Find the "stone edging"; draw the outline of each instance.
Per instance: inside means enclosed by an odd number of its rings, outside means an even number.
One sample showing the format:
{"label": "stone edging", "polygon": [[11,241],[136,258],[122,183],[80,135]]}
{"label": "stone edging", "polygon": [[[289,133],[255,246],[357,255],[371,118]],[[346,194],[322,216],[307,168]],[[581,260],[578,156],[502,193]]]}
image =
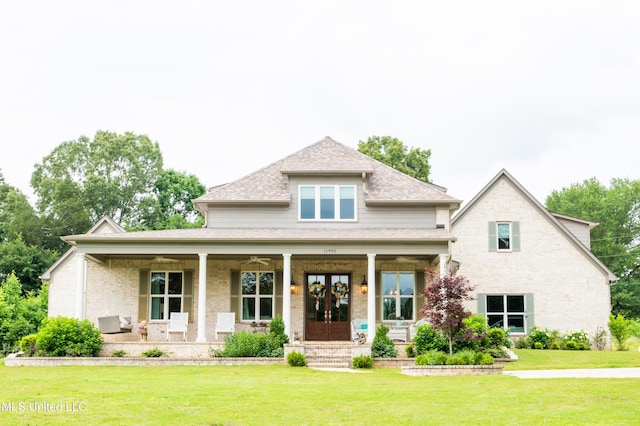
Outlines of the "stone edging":
{"label": "stone edging", "polygon": [[23,357],[12,354],[3,359],[5,366],[179,366],[202,365],[282,365],[287,364],[283,358],[254,358],[250,357],[244,358],[184,358],[162,357],[157,358],[145,357]]}
{"label": "stone edging", "polygon": [[403,374],[413,376],[460,376],[483,375],[503,374],[503,365],[499,364],[495,364],[493,365],[445,365],[423,366],[411,365],[413,366],[401,366],[401,373]]}

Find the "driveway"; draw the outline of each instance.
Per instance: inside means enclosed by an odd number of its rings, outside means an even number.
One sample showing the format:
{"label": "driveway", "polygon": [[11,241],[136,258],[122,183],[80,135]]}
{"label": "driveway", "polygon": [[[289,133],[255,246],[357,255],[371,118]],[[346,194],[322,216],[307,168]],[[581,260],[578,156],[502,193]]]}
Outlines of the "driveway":
{"label": "driveway", "polygon": [[519,370],[503,371],[503,375],[509,375],[525,379],[558,378],[640,378],[640,368],[600,368],[598,369],[570,369],[548,370]]}

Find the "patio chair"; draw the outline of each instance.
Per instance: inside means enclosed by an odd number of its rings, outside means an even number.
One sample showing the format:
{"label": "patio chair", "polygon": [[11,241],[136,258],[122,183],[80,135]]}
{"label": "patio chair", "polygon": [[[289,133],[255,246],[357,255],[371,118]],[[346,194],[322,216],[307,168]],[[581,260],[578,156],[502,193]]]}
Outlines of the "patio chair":
{"label": "patio chair", "polygon": [[167,330],[166,337],[168,342],[170,338],[170,333],[183,333],[183,340],[186,341],[188,322],[188,313],[184,312],[171,312],[169,321],[167,325]]}
{"label": "patio chair", "polygon": [[420,325],[428,324],[427,320],[422,319],[420,320],[410,326],[409,331],[409,338],[412,342],[415,337],[417,333],[417,330]]}
{"label": "patio chair", "polygon": [[235,312],[217,312],[217,318],[215,328],[215,340],[218,341],[218,333],[235,333]]}
{"label": "patio chair", "polygon": [[98,317],[98,326],[102,334],[109,334],[124,333],[131,332],[133,327],[131,321],[131,317],[123,317],[116,315],[110,315],[108,316]]}

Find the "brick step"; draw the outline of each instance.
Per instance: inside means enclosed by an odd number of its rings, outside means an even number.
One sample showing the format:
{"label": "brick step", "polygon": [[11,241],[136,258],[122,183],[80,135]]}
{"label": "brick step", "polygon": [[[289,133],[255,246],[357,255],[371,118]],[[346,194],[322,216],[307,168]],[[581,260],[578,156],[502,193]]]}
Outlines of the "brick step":
{"label": "brick step", "polygon": [[308,361],[307,366],[311,368],[350,368],[350,361],[340,360],[334,360],[330,361],[322,360],[324,361],[319,361],[313,360],[315,361]]}

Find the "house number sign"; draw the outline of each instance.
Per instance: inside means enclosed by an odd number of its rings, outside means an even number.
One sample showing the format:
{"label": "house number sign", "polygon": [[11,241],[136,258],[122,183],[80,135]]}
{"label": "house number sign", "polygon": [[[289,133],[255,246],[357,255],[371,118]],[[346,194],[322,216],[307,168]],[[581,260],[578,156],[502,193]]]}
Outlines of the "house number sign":
{"label": "house number sign", "polygon": [[335,254],[337,253],[337,249],[333,248],[327,248],[323,250],[324,254]]}

